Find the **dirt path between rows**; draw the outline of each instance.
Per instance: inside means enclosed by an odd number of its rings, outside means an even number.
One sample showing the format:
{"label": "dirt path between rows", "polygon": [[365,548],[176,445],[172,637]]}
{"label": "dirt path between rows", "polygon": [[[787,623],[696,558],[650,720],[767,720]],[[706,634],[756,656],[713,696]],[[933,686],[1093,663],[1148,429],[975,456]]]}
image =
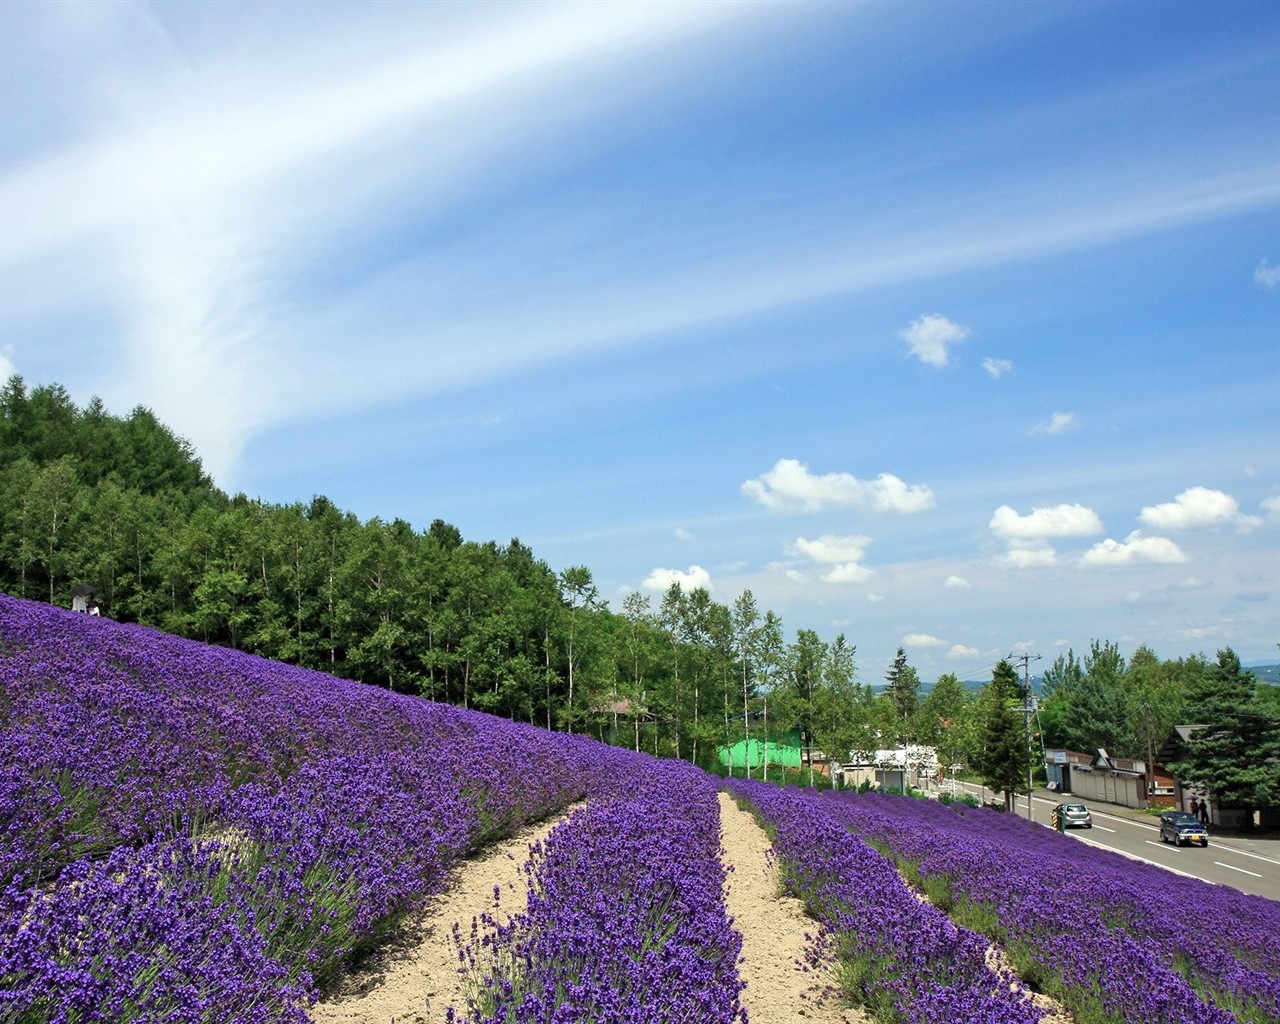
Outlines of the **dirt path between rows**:
{"label": "dirt path between rows", "polygon": [[315,1005],[310,1011],[314,1024],[441,1024],[450,1005],[465,1009],[465,995],[461,986],[456,945],[451,934],[456,923],[465,939],[469,935],[473,919],[485,913],[494,914],[494,887],[502,889],[500,920],[525,909],[527,888],[522,868],[529,857],[531,845],[544,839],[570,811],[524,830],[513,837],[458,865],[452,872],[448,888],[407,926],[404,937],[343,985],[341,992]]}
{"label": "dirt path between rows", "polygon": [[806,934],[816,933],[818,924],[807,915],[800,900],[783,894],[776,862],[769,854],[770,840],[752,814],[740,808],[726,792],[719,795],[721,815],[721,839],[726,867],[731,868],[726,885],[726,906],[744,940],[739,972],[746,985],[742,997],[751,1024],[792,1024],[798,1020],[811,1024],[870,1024],[872,1018],[860,1010],[842,1007],[827,972],[805,969]]}
{"label": "dirt path between rows", "polygon": [[[501,907],[505,916],[525,908],[526,880],[521,868],[529,857],[530,846],[548,835],[565,814],[524,831],[455,868],[448,889],[438,897],[406,928],[404,937],[347,980],[340,992],[318,1003],[311,1012],[315,1024],[441,1024],[450,1004],[462,1009],[465,1004],[452,932],[455,924],[468,936],[474,918],[494,911],[493,887],[502,889]],[[739,969],[746,986],[742,998],[752,1024],[870,1024],[859,1011],[843,1009],[828,989],[829,977],[804,967],[806,934],[816,930],[816,923],[806,916],[799,901],[782,895],[776,865],[768,855],[770,841],[751,814],[740,809],[725,793],[720,795],[721,837],[727,869],[726,905],[744,939]]]}

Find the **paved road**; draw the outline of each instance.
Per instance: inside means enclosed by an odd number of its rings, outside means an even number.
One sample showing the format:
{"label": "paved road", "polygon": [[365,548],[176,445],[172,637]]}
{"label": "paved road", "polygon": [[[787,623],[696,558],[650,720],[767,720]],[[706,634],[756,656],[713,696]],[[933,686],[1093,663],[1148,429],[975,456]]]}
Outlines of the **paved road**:
{"label": "paved road", "polygon": [[[1136,859],[1215,884],[1228,885],[1244,892],[1280,901],[1280,837],[1222,836],[1210,825],[1210,845],[1206,847],[1178,847],[1160,842],[1157,818],[1144,812],[1105,803],[1086,801],[1091,810],[1094,824],[1091,829],[1070,829],[1066,834],[1088,846],[1108,849]],[[1042,789],[1033,794],[1031,806],[1033,820],[1046,826],[1050,825],[1050,810],[1064,797]],[[998,796],[975,785],[957,783],[959,787],[990,802]],[[1027,816],[1027,799],[1025,795],[1017,800],[1017,813]],[[952,784],[948,781],[942,787],[948,791]]]}

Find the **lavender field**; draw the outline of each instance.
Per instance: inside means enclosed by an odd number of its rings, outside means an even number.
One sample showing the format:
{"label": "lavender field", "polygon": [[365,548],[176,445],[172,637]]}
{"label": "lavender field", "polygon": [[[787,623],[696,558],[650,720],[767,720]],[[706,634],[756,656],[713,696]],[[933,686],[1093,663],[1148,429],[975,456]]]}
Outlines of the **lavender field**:
{"label": "lavender field", "polygon": [[[742,937],[726,911],[716,779],[697,769],[240,654],[0,595],[0,1021],[4,1024],[305,1023],[318,996],[449,883],[450,873],[472,855],[533,822],[568,812],[524,863],[525,899],[510,918],[482,918],[455,942],[470,998],[432,1021],[747,1024]],[[787,885],[815,918],[812,961],[834,963],[848,997],[887,1024],[1040,1021],[1046,1011],[1031,995],[1046,992],[1078,1023],[1280,1021],[1280,905],[1100,856],[1069,872],[1070,840],[1017,819],[898,798],[817,793],[733,780],[728,787],[768,828]],[[1017,973],[1000,973],[990,965],[994,942]]]}

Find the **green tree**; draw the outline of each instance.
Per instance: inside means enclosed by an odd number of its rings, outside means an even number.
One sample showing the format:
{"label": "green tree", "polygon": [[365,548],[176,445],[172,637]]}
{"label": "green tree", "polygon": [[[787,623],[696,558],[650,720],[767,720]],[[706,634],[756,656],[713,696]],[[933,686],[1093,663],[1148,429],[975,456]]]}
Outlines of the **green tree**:
{"label": "green tree", "polygon": [[1257,677],[1242,668],[1238,657],[1230,647],[1218,651],[1217,663],[1202,675],[1188,694],[1186,710],[1197,730],[1191,736],[1186,758],[1171,767],[1182,782],[1207,791],[1218,805],[1252,810],[1280,808],[1280,720],[1274,702],[1259,698]]}
{"label": "green tree", "polygon": [[915,731],[919,742],[932,746],[937,750],[940,764],[944,766],[965,762],[973,745],[972,728],[973,699],[953,673],[944,673],[937,681],[922,701],[916,717]]}
{"label": "green tree", "polygon": [[1005,810],[1011,812],[1017,794],[1027,792],[1028,773],[1032,763],[1032,752],[1028,740],[1028,732],[1022,707],[1021,688],[1014,667],[1006,660],[1001,660],[994,669],[991,682],[984,687],[980,697],[979,747],[972,762],[988,787],[1004,792]]}
{"label": "green tree", "polygon": [[913,720],[919,705],[919,680],[915,669],[908,664],[904,649],[899,647],[892,665],[885,676],[887,682],[886,693],[890,700],[895,712],[895,739],[900,744],[904,744],[914,739],[912,735]]}

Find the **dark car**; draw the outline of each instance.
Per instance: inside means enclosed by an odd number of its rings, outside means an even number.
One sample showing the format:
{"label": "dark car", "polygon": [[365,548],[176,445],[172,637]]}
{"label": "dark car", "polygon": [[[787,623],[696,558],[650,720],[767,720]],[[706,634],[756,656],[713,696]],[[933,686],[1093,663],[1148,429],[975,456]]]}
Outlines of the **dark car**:
{"label": "dark car", "polygon": [[1171,841],[1177,846],[1188,844],[1197,844],[1207,847],[1209,843],[1207,830],[1194,815],[1184,811],[1168,811],[1160,814],[1160,842]]}
{"label": "dark car", "polygon": [[1080,802],[1064,802],[1056,805],[1055,811],[1060,817],[1063,828],[1077,827],[1092,828],[1091,813],[1085,804]]}

